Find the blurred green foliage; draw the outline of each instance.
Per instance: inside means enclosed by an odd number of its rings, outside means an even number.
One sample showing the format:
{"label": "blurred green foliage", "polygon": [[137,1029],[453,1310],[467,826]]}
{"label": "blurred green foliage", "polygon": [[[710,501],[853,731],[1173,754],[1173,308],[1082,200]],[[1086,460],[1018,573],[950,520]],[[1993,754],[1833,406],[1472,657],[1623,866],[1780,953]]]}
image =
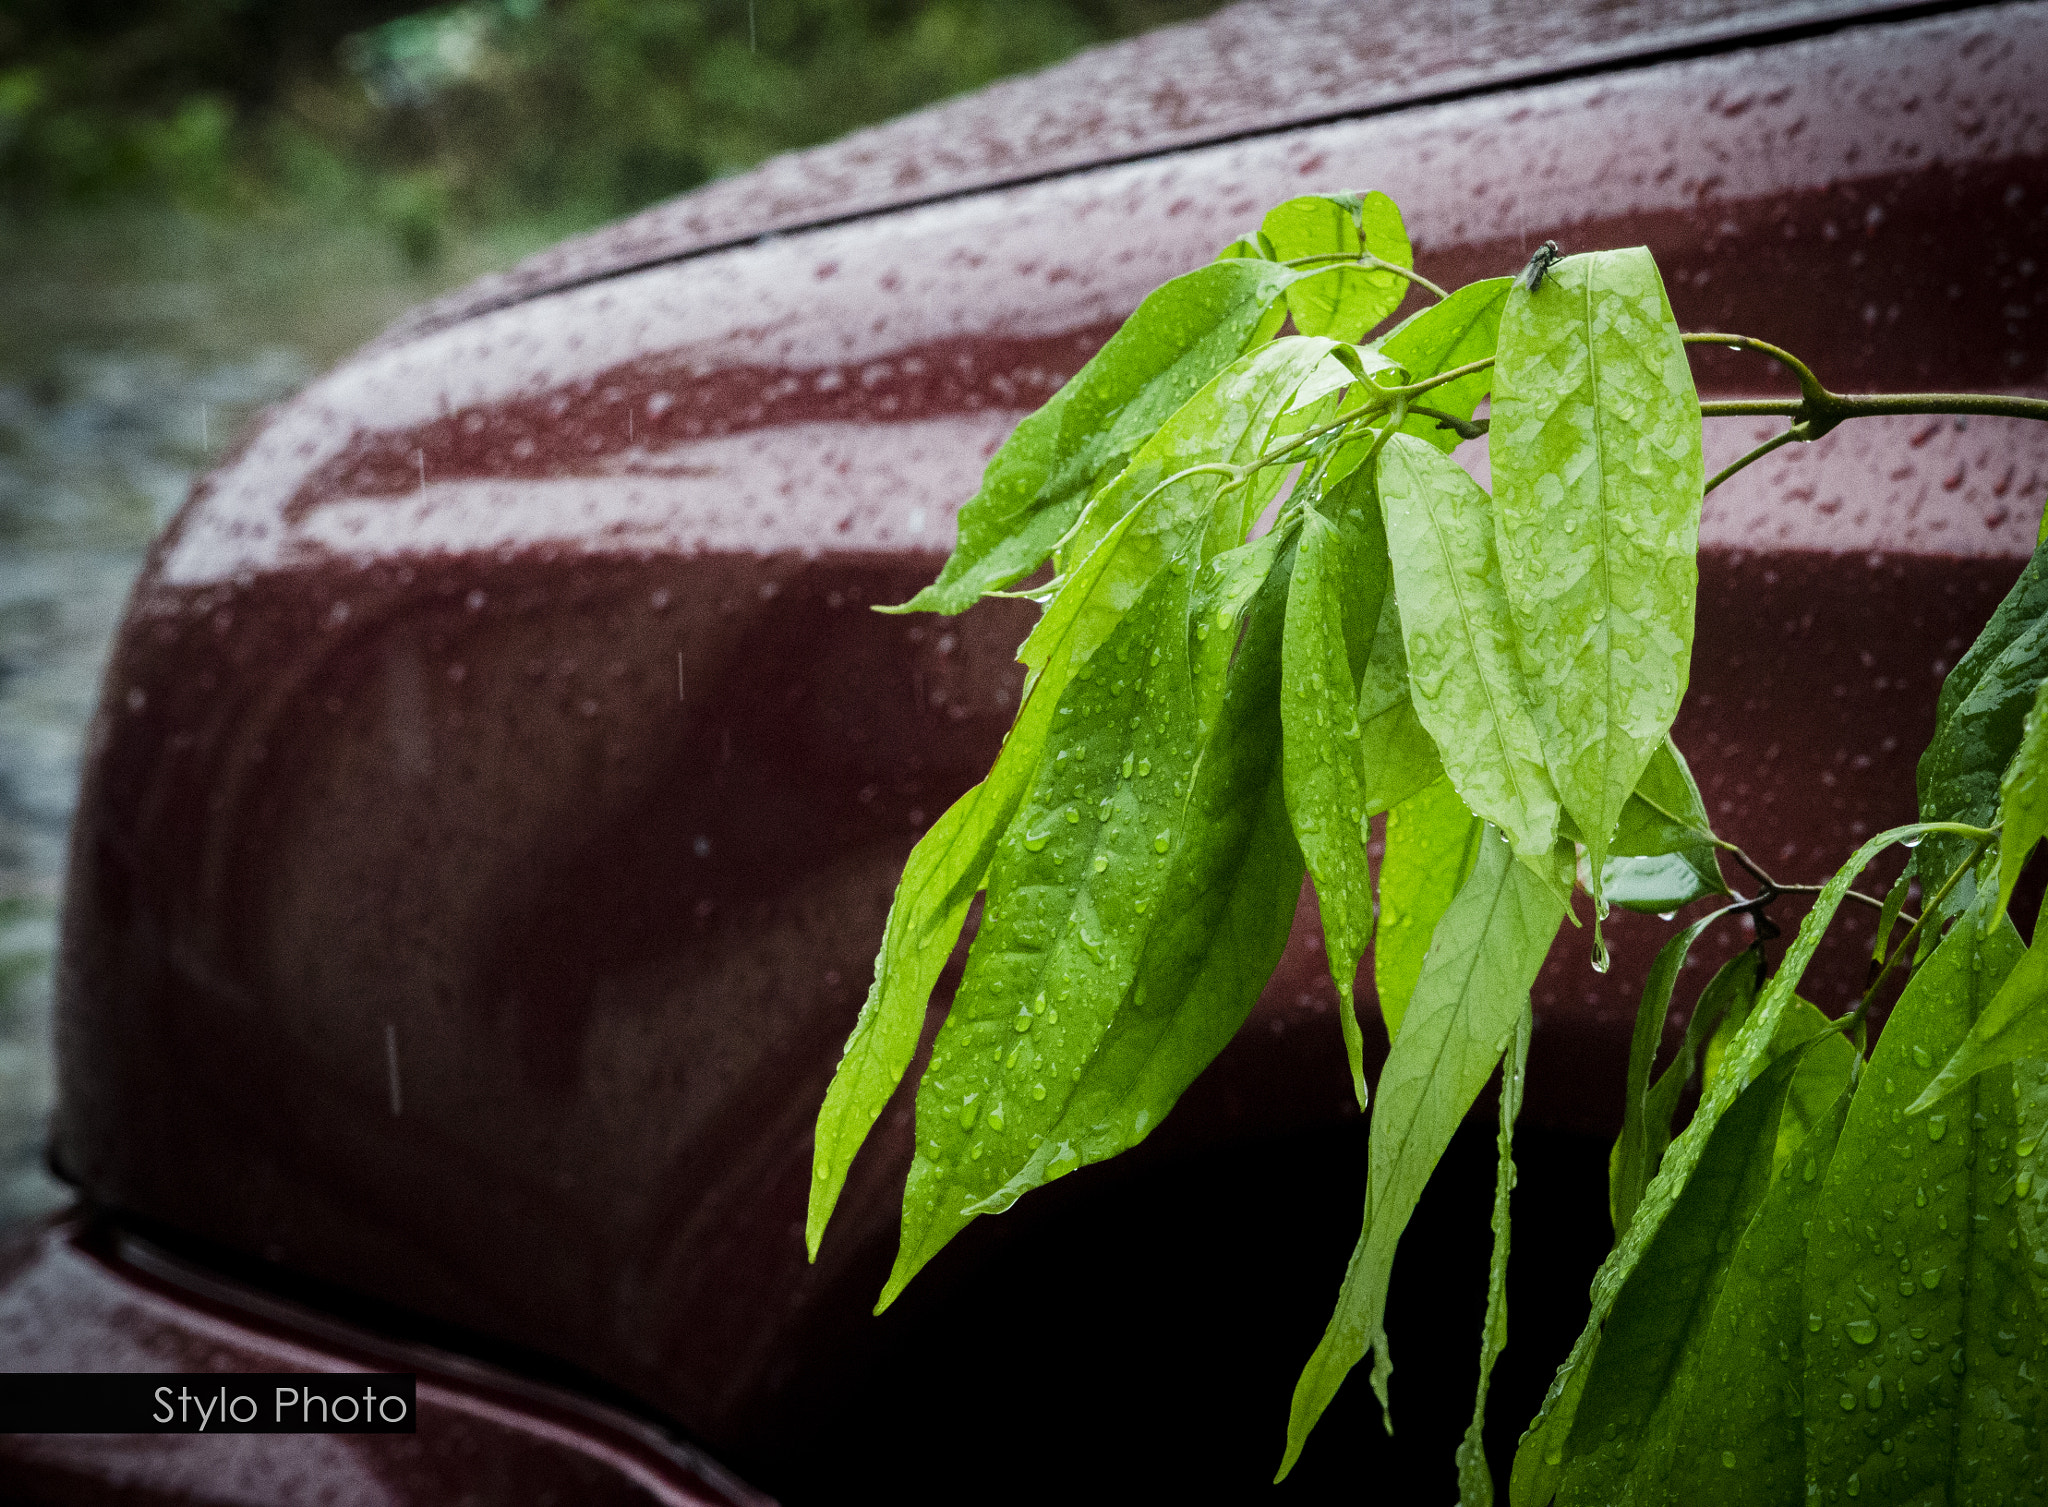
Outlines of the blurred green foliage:
{"label": "blurred green foliage", "polygon": [[17,0],[0,15],[0,192],[22,210],[145,198],[219,215],[295,211],[383,226],[416,263],[432,261],[448,235],[516,223],[560,232],[601,222],[786,150],[814,144],[1009,74],[1045,66],[1085,47],[1216,10],[1218,0],[490,0],[420,10],[392,0]]}

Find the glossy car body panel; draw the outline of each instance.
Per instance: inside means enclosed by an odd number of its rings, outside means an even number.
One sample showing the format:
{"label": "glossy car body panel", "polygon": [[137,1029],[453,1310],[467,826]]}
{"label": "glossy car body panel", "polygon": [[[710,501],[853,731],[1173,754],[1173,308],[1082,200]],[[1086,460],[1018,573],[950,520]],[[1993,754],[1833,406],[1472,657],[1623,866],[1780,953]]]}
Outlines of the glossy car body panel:
{"label": "glossy car body panel", "polygon": [[[785,164],[629,226],[421,319],[281,406],[199,490],[153,553],[110,667],[75,832],[61,981],[56,1163],[100,1204],[306,1279],[558,1358],[627,1392],[767,1480],[832,1432],[804,1398],[939,1320],[1041,1215],[983,1221],[889,1320],[864,1317],[888,1262],[910,1126],[905,1094],[856,1168],[820,1264],[805,1265],[799,1237],[814,1111],[860,999],[896,873],[915,835],[986,768],[1014,707],[1025,607],[997,602],[950,620],[876,616],[934,574],[985,458],[1159,280],[1200,262],[1288,193],[1379,186],[1404,205],[1423,270],[1445,282],[1514,269],[1546,235],[1573,247],[1649,243],[1684,324],[1784,340],[1838,386],[2040,387],[2048,373],[2041,249],[2048,240],[2048,7],[2012,5],[1870,20],[1810,36],[1488,92],[1546,54],[1467,56],[1467,97],[1278,131],[1258,89],[1193,110],[1186,137],[1158,123],[1010,159],[992,145],[943,182],[1056,175],[697,255],[753,227],[887,203],[884,183],[777,200]],[[1806,879],[1912,808],[1912,771],[1941,677],[2031,550],[2048,479],[2048,439],[2017,424],[1870,422],[1757,467],[1708,502],[1693,696],[1677,730],[1719,821]],[[1346,1136],[1355,1123],[1309,905],[1249,1027],[1108,1187],[1275,1136]],[[1628,1020],[1658,928],[1626,918],[1605,980],[1567,942],[1539,982],[1530,1123],[1584,1133],[1612,1126]],[[1102,56],[1030,85],[1051,116],[1095,109]],[[1583,67],[1605,8],[1544,8],[1559,69]],[[1781,392],[1775,373],[1718,353],[1697,365],[1709,396]],[[1814,975],[1824,1003],[1861,976],[1853,926]],[[859,148],[934,154],[943,110]],[[1753,442],[1750,421],[1716,422],[1710,460]],[[1093,168],[1078,163],[1166,145],[1173,154]]]}

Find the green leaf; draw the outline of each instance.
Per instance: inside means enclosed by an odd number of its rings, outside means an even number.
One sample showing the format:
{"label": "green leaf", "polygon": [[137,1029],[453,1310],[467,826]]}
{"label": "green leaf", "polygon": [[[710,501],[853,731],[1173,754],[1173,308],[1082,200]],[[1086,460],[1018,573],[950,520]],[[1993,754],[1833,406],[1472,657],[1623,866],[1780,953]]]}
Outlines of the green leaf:
{"label": "green leaf", "polygon": [[1443,776],[1443,767],[1434,740],[1423,726],[1414,705],[1400,613],[1395,592],[1389,589],[1382,599],[1380,619],[1360,681],[1357,714],[1360,726],[1359,761],[1365,782],[1365,804],[1368,814],[1391,810]]}
{"label": "green leaf", "polygon": [[1491,499],[1454,461],[1410,436],[1395,434],[1381,453],[1379,482],[1416,713],[1432,737],[1457,792],[1472,811],[1508,833],[1518,856],[1541,860],[1558,840],[1558,797],[1543,761],[1543,744],[1528,704],[1528,687],[1519,663],[1496,554]]}
{"label": "green leaf", "polygon": [[1530,987],[1562,920],[1563,905],[1530,865],[1515,861],[1504,839],[1486,838],[1476,867],[1440,923],[1409,1009],[1383,1069],[1373,1105],[1363,1229],[1340,1290],[1335,1314],[1295,1387],[1281,1478],[1290,1470],[1311,1430],[1345,1377],[1369,1349],[1376,1353],[1372,1380],[1384,1408],[1391,1365],[1383,1325],[1387,1286],[1398,1240],[1451,1136],[1488,1080],[1527,1006]]}
{"label": "green leaf", "polygon": [[[1723,965],[1705,987],[1694,1007],[1677,1055],[1648,1091],[1645,1102],[1646,1139],[1645,1156],[1649,1176],[1654,1176],[1670,1143],[1673,1123],[1685,1087],[1701,1062],[1701,1054],[1726,1021],[1747,1019],[1761,985],[1762,957],[1752,948]],[[1702,1092],[1712,1073],[1702,1071]]]}
{"label": "green leaf", "polygon": [[1362,732],[1357,715],[1358,677],[1370,655],[1389,583],[1383,527],[1367,473],[1354,473],[1330,496],[1306,511],[1286,609],[1280,699],[1287,804],[1296,839],[1314,879],[1331,973],[1340,997],[1339,1019],[1357,1100],[1362,1109],[1367,1102],[1360,1029],[1352,1000],[1357,969],[1374,930],[1373,881],[1367,851],[1367,781],[1359,750]]}
{"label": "green leaf", "polygon": [[1700,918],[1677,933],[1659,950],[1648,972],[1635,1023],[1625,1084],[1623,1125],[1611,1158],[1609,1207],[1617,1239],[1625,1235],[1643,1191],[1656,1168],[1651,1156],[1649,1102],[1652,1069],[1662,1038],[1673,989],[1693,944],[1706,929],[1729,913],[1725,909]]}
{"label": "green leaf", "polygon": [[1831,1062],[1838,1071],[1835,1095],[1798,1147],[1796,1158],[1775,1163],[1769,1192],[1741,1237],[1707,1326],[1692,1351],[1680,1385],[1666,1482],[1681,1498],[1689,1489],[1723,1507],[1781,1507],[1804,1499],[1803,1380],[1804,1375],[1806,1231],[1814,1226],[1819,1197],[1851,1104],[1845,1061],[1821,1056],[1825,1041],[1811,1050],[1794,1075],[1794,1088],[1816,1062]]}
{"label": "green leaf", "polygon": [[1396,807],[1388,815],[1379,880],[1381,912],[1374,947],[1374,987],[1390,1041],[1397,1037],[1438,925],[1476,865],[1484,826],[1466,807],[1447,779],[1439,779]]}
{"label": "green leaf", "polygon": [[1490,435],[1500,562],[1544,757],[1559,800],[1587,847],[1592,873],[1601,876],[1624,805],[1676,714],[1688,678],[1697,581],[1696,550],[1704,475],[1698,402],[1681,338],[1653,258],[1641,247],[1564,258],[1534,293],[1522,285],[1511,291],[1501,318]]}
{"label": "green leaf", "polygon": [[[1059,542],[1056,556],[1063,574],[1074,573],[1124,518],[1142,503],[1148,521],[1138,534],[1163,534],[1174,542],[1160,551],[1154,569],[1180,553],[1179,544],[1189,520],[1200,519],[1206,531],[1202,562],[1243,542],[1242,489],[1226,493],[1230,478],[1208,471],[1174,480],[1196,465],[1234,465],[1262,456],[1292,408],[1297,392],[1327,364],[1335,347],[1329,340],[1296,336],[1272,341],[1230,363],[1177,411],[1135,453],[1126,467],[1090,497],[1070,533]],[[1257,265],[1236,261],[1225,266]]]}
{"label": "green leaf", "polygon": [[2037,918],[2034,945],[2025,951],[1995,994],[1970,1025],[1969,1030],[1907,1112],[1913,1116],[1924,1113],[1983,1073],[2026,1057],[2048,1057],[2048,957],[2048,935]]}
{"label": "green leaf", "polygon": [[2037,843],[2048,833],[2048,681],[2042,683],[2024,720],[2021,742],[2002,775],[1999,822],[2001,826],[1998,909],[2004,912],[2025,864]]}
{"label": "green leaf", "polygon": [[[1385,194],[1375,192],[1364,195],[1304,196],[1286,201],[1266,214],[1260,233],[1276,262],[1315,256],[1370,254],[1402,268],[1413,267],[1413,252],[1397,207]],[[1355,342],[1394,311],[1408,294],[1408,280],[1390,271],[1352,265],[1334,265],[1323,268],[1303,267],[1301,279],[1288,288],[1287,301],[1297,329],[1305,335],[1327,335]]]}
{"label": "green leaf", "polygon": [[1484,1452],[1485,1405],[1493,1369],[1507,1342],[1506,1277],[1510,1243],[1510,1198],[1517,1177],[1512,1154],[1514,1124],[1519,1112],[1526,1073],[1527,1052],[1533,1028],[1533,1016],[1526,1010],[1517,1026],[1511,1047],[1503,1060],[1497,1144],[1497,1170],[1491,1224],[1493,1246],[1489,1264],[1488,1295],[1473,1416],[1456,1454],[1460,1507],[1493,1507],[1494,1485]]}
{"label": "green leaf", "polygon": [[1720,1068],[1704,1082],[1700,1102],[1685,1131],[1673,1142],[1637,1208],[1626,1236],[1619,1240],[1593,1279],[1589,1322],[1553,1380],[1541,1410],[1519,1443],[1512,1476],[1510,1497],[1515,1507],[1543,1507],[1558,1489],[1566,1440],[1570,1438],[1588,1367],[1612,1305],[1693,1174],[1708,1139],[1738,1093],[1778,1051],[1777,1034],[1792,1003],[1800,979],[1853,882],[1878,852],[1925,830],[1918,824],[1884,831],[1866,842],[1824,886],[1805,917],[1779,968],[1729,1046]]}
{"label": "green leaf", "polygon": [[2016,1499],[2038,1474],[2039,1437],[2048,1409],[2040,1378],[2048,1361],[2048,1332],[2031,1283],[2014,1194],[2028,1163],[2014,1154],[2019,1128],[2011,1074],[2002,1068],[1977,1080],[1939,1117],[1901,1119],[1898,1113],[1965,1036],[1973,1018],[2017,960],[2021,944],[2002,918],[1988,936],[1960,923],[1911,981],[1890,1017],[1854,1102],[1827,1177],[1808,1248],[1805,1407],[1808,1501],[1866,1494],[1873,1500],[1953,1503]]}
{"label": "green leaf", "polygon": [[992,820],[998,801],[990,791],[993,774],[954,802],[912,850],[892,903],[870,990],[821,1107],[814,1137],[814,1170],[805,1235],[813,1262],[854,1156],[907,1069],[922,1028],[928,997],[960,934],[967,910],[985,875],[1000,825]]}
{"label": "green leaf", "polygon": [[1779,1117],[1800,1054],[1780,1056],[1736,1097],[1714,1127],[1683,1190],[1639,1257],[1607,1316],[1562,1456],[1557,1501],[1563,1507],[1663,1500],[1674,1432],[1684,1409],[1683,1387],[1675,1386],[1688,1350],[1708,1325],[1719,1288],[1731,1262],[1734,1239],[1744,1230],[1768,1189]]}
{"label": "green leaf", "polygon": [[1690,769],[1668,735],[1651,756],[1628,802],[1624,806],[1604,870],[1604,889],[1609,902],[1659,915],[1706,896],[1729,893],[1711,837],[1711,826]]}
{"label": "green leaf", "polygon": [[1090,492],[1123,464],[1169,417],[1260,337],[1261,321],[1297,274],[1270,262],[1239,260],[1212,264],[1173,279],[1150,293],[1113,337],[1050,401],[1020,423],[987,466],[980,489],[960,510],[956,548],[936,580],[895,611],[961,612],[987,591],[1006,586],[1035,570],[1074,523]]}
{"label": "green leaf", "polygon": [[1284,574],[1268,589],[1205,728],[1190,618],[1212,606],[1185,574],[1164,569],[1067,685],[1037,779],[991,863],[985,919],[918,1094],[916,1149],[904,1200],[902,1247],[879,1306],[886,1306],[925,1262],[977,1214],[998,1211],[1026,1190],[1141,1140],[1244,1017],[1282,949],[1302,876],[1280,790],[1277,675]]}
{"label": "green leaf", "polygon": [[[1500,316],[1514,279],[1502,276],[1467,284],[1405,322],[1378,343],[1383,354],[1400,364],[1416,382],[1495,355]],[[1473,373],[1431,390],[1422,401],[1430,407],[1468,421],[1493,385],[1491,369]],[[1405,421],[1401,429],[1448,453],[1460,442],[1456,433],[1435,419],[1416,414]]]}
{"label": "green leaf", "polygon": [[[1918,763],[1917,778],[1921,819],[1989,826],[1997,811],[2002,775],[2021,744],[2026,718],[2048,666],[2048,545],[2039,547],[1972,646],[1945,678],[1937,703],[1935,733]],[[1972,841],[1958,834],[1931,834],[1915,856],[1919,872],[1936,885],[1963,862]],[[1954,914],[1965,900],[1959,889],[1944,913]]]}

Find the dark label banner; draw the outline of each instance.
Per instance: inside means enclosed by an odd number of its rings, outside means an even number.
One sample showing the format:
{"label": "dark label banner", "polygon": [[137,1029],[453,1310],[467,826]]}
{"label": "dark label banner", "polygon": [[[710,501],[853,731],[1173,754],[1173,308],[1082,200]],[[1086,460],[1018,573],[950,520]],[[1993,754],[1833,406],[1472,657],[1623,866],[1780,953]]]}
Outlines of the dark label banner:
{"label": "dark label banner", "polygon": [[0,1433],[411,1433],[417,1431],[414,1374],[331,1373],[86,1373],[0,1373]]}

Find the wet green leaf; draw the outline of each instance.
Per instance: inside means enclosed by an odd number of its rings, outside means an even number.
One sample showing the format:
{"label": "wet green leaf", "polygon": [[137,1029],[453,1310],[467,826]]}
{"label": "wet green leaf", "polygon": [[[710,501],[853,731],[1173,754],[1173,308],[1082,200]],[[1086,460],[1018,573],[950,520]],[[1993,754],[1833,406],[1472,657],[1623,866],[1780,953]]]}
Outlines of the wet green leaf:
{"label": "wet green leaf", "polygon": [[1650,1108],[1651,1074],[1661,1041],[1675,983],[1693,944],[1712,925],[1728,913],[1724,910],[1710,913],[1677,932],[1657,953],[1648,973],[1636,1017],[1624,1090],[1624,1121],[1611,1158],[1609,1203],[1610,1215],[1618,1240],[1625,1234],[1644,1189],[1656,1168],[1651,1153]]}
{"label": "wet green leaf", "polygon": [[1684,1188],[1639,1257],[1607,1315],[1563,1454],[1557,1500],[1561,1507],[1603,1507],[1664,1500],[1673,1438],[1684,1409],[1684,1389],[1676,1385],[1688,1351],[1707,1327],[1738,1238],[1768,1190],[1779,1116],[1800,1055],[1783,1054],[1736,1096],[1714,1127]]}
{"label": "wet green leaf", "polygon": [[2016,1150],[2019,1128],[2010,1069],[1988,1072],[1925,1118],[1898,1114],[1960,1042],[2021,951],[2010,923],[2000,919],[1989,936],[1959,923],[1903,992],[1866,1071],[1827,1176],[1807,1252],[1806,1307],[1821,1323],[1806,1336],[1807,1498],[1828,1501],[1865,1493],[1877,1501],[1968,1502],[2019,1499],[2023,1482],[2039,1491],[2039,1432],[2048,1415],[2042,1379],[2048,1344],[2014,1196],[2029,1169]]}
{"label": "wet green leaf", "polygon": [[1542,1507],[1558,1490],[1566,1442],[1570,1437],[1589,1365],[1614,1302],[1691,1178],[1706,1142],[1740,1090],[1780,1051],[1778,1032],[1793,1002],[1798,983],[1854,880],[1879,852],[1922,831],[1915,825],[1888,830],[1868,840],[1825,885],[1808,912],[1782,962],[1731,1042],[1719,1069],[1704,1083],[1699,1105],[1684,1132],[1672,1144],[1646,1189],[1628,1231],[1595,1273],[1589,1322],[1551,1383],[1541,1411],[1520,1440],[1513,1469],[1510,1494],[1514,1507]]}
{"label": "wet green leaf", "polygon": [[1632,909],[1661,914],[1708,895],[1729,894],[1698,788],[1684,759],[1668,735],[1651,756],[1622,812],[1604,870],[1604,890],[1610,902]]}
{"label": "wet green leaf", "polygon": [[1381,912],[1374,947],[1374,987],[1390,1041],[1397,1036],[1439,922],[1476,865],[1484,824],[1468,810],[1447,779],[1439,779],[1397,806],[1388,815],[1379,879]]}
{"label": "wet green leaf", "polygon": [[1446,771],[1469,809],[1508,833],[1519,857],[1542,859],[1557,841],[1559,813],[1556,792],[1543,761],[1543,744],[1528,704],[1528,688],[1517,655],[1495,550],[1492,500],[1456,463],[1419,440],[1396,433],[1380,455],[1380,487],[1416,713],[1438,747]]}
{"label": "wet green leaf", "polygon": [[1698,404],[1682,342],[1653,259],[1644,247],[1564,258],[1535,292],[1519,286],[1509,294],[1501,319],[1490,436],[1501,569],[1544,758],[1560,802],[1577,827],[1596,875],[1602,874],[1622,809],[1676,714],[1688,678],[1697,581],[1696,550],[1704,473]]}
{"label": "wet green leaf", "polygon": [[1365,784],[1365,804],[1368,815],[1391,810],[1443,776],[1443,767],[1434,741],[1423,725],[1414,706],[1400,614],[1395,592],[1389,589],[1382,598],[1381,617],[1360,682],[1357,714],[1360,723],[1359,758]]}
{"label": "wet green leaf", "polygon": [[1363,732],[1357,717],[1358,683],[1383,618],[1382,602],[1388,591],[1388,567],[1383,527],[1367,473],[1355,473],[1305,514],[1286,610],[1280,697],[1287,802],[1295,835],[1314,879],[1331,973],[1339,994],[1339,1017],[1357,1101],[1363,1109],[1367,1102],[1360,1031],[1353,998],[1355,976],[1374,929],[1373,879],[1367,853],[1367,784],[1360,746]]}
{"label": "wet green leaf", "polygon": [[[1803,1402],[1806,1239],[1848,1110],[1847,1063],[1835,1057],[1835,1092],[1791,1158],[1775,1162],[1769,1190],[1741,1238],[1707,1323],[1674,1390],[1677,1405],[1666,1421],[1673,1430],[1661,1495],[1645,1493],[1647,1500],[1680,1502],[1702,1498],[1727,1507],[1779,1507],[1804,1500]],[[1795,1086],[1821,1057],[1822,1042],[1793,1075]],[[1788,1095],[1785,1116],[1792,1114],[1792,1095]]]}
{"label": "wet green leaf", "polygon": [[[1701,1063],[1701,1055],[1726,1021],[1746,1019],[1761,986],[1761,959],[1755,950],[1747,950],[1719,968],[1696,1002],[1676,1056],[1650,1088],[1645,1099],[1645,1158],[1649,1176],[1654,1177],[1671,1140],[1673,1122],[1686,1086]],[[1710,1073],[1702,1072],[1703,1093]]]}
{"label": "wet green leaf", "polygon": [[1504,838],[1484,837],[1477,865],[1440,923],[1407,1013],[1382,1073],[1373,1105],[1364,1224],[1340,1290],[1335,1314],[1295,1387],[1281,1476],[1285,1475],[1343,1379],[1369,1349],[1374,1352],[1373,1384],[1385,1407],[1391,1363],[1383,1327],[1388,1279],[1399,1237],[1453,1133],[1491,1075],[1528,1003],[1529,989],[1562,920],[1563,904],[1529,865],[1515,860]]}
{"label": "wet green leaf", "polygon": [[[1400,325],[1379,343],[1380,351],[1406,369],[1412,380],[1419,381],[1494,355],[1501,313],[1514,280],[1502,276],[1467,284]],[[1490,369],[1467,375],[1430,391],[1421,401],[1430,407],[1468,421],[1491,388],[1494,377]],[[1448,453],[1460,442],[1456,433],[1435,419],[1417,415],[1404,422],[1403,430]]]}
{"label": "wet green leaf", "polygon": [[2043,680],[2025,717],[2021,741],[2001,779],[1999,823],[2001,827],[1998,909],[2003,913],[2026,862],[2036,845],[2048,831],[2048,680]]}
{"label": "wet green leaf", "polygon": [[[2001,777],[2020,745],[2027,716],[2048,666],[2048,545],[2039,547],[1972,646],[1945,678],[1937,703],[1936,730],[1920,760],[1917,773],[1921,820],[1990,825],[1999,805]],[[1972,840],[1955,834],[1931,834],[1915,855],[1916,866],[1930,890],[1965,860]],[[1964,898],[1960,890],[1944,913],[1955,914]]]}
{"label": "wet green leaf", "polygon": [[1510,1202],[1517,1175],[1512,1156],[1513,1128],[1521,1104],[1533,1016],[1525,1010],[1503,1062],[1500,1094],[1496,1181],[1491,1222],[1493,1245],[1489,1266],[1488,1295],[1473,1415],[1456,1453],[1460,1507],[1490,1507],[1495,1498],[1494,1484],[1484,1451],[1484,1425],[1486,1401],[1493,1369],[1508,1340],[1506,1278],[1510,1247]]}
{"label": "wet green leaf", "polygon": [[[1397,207],[1385,194],[1375,192],[1362,195],[1304,196],[1286,201],[1267,213],[1261,227],[1261,238],[1275,261],[1334,255],[1356,257],[1363,251],[1402,268],[1413,267],[1413,253]],[[1394,311],[1408,294],[1408,280],[1387,270],[1341,264],[1325,267],[1303,266],[1301,280],[1289,286],[1286,299],[1296,327],[1304,335],[1326,335],[1355,342]]]}
{"label": "wet green leaf", "polygon": [[1164,570],[1067,685],[1036,782],[999,848],[989,873],[986,917],[918,1095],[916,1151],[905,1195],[902,1245],[881,1306],[972,1217],[1000,1210],[1030,1188],[1136,1144],[1241,1023],[1283,948],[1302,875],[1282,800],[1277,690],[1285,570],[1258,601],[1207,728],[1198,723],[1199,674],[1189,620],[1214,605],[1182,574]]}
{"label": "wet green leaf", "polygon": [[937,580],[895,611],[961,612],[986,591],[1006,586],[1035,570],[1076,520],[1089,493],[1110,476],[1206,383],[1246,350],[1296,274],[1268,261],[1214,263],[1171,280],[1151,293],[1103,348],[1045,405],[1022,421],[988,464],[980,490],[960,510],[956,547]]}
{"label": "wet green leaf", "polygon": [[1966,1035],[1942,1063],[1941,1068],[1909,1108],[1908,1114],[1919,1115],[1932,1109],[1978,1075],[2026,1057],[2048,1057],[2048,936],[2037,918],[2034,945],[2025,951],[1990,1001],[1974,1018]]}

